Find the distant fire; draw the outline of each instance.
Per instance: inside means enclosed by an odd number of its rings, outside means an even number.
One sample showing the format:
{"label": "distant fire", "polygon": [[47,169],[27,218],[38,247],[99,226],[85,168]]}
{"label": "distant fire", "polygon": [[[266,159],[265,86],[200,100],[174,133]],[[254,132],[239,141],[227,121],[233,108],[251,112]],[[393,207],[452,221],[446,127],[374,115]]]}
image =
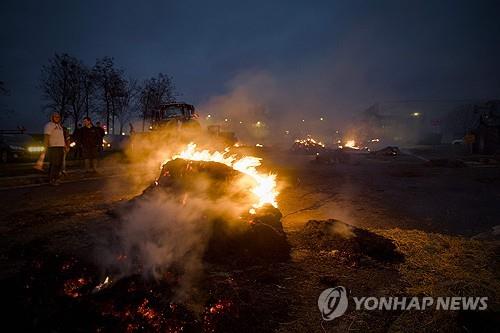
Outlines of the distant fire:
{"label": "distant fire", "polygon": [[308,147],[309,146],[313,147],[318,146],[325,147],[325,144],[312,138],[313,137],[309,135],[304,139],[299,139],[295,140],[295,143],[301,145]]}
{"label": "distant fire", "polygon": [[228,147],[222,152],[211,152],[207,150],[197,150],[197,145],[191,142],[183,151],[164,161],[162,165],[171,160],[180,159],[221,163],[249,176],[255,181],[255,186],[250,190],[259,200],[254,203],[249,211],[251,214],[255,214],[256,209],[260,208],[267,204],[277,207],[277,203],[276,198],[279,193],[276,189],[276,175],[272,174],[265,174],[258,172],[256,168],[261,165],[261,159],[253,156],[246,156],[239,158],[234,155],[228,155],[230,150]]}
{"label": "distant fire", "polygon": [[357,148],[356,145],[356,144],[355,140],[349,140],[345,142],[344,146],[351,148]]}
{"label": "distant fire", "polygon": [[343,145],[339,145],[339,148],[344,148],[344,147],[352,149],[358,150],[361,148],[356,145],[356,141],[354,140],[347,140]]}

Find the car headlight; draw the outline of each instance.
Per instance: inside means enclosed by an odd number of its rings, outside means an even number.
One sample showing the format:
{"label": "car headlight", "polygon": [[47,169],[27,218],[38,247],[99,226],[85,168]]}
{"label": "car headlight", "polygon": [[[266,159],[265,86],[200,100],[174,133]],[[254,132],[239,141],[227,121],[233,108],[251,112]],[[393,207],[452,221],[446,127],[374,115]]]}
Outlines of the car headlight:
{"label": "car headlight", "polygon": [[28,146],[28,151],[33,153],[34,152],[43,152],[45,149],[45,147],[41,146],[30,146],[29,148]]}

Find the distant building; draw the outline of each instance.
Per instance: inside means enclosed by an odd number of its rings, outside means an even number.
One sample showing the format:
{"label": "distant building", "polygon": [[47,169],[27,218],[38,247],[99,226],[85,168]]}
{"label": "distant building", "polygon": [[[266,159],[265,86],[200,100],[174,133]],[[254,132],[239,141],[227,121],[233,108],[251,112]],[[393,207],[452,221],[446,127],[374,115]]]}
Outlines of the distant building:
{"label": "distant building", "polygon": [[500,153],[500,100],[493,100],[487,102],[474,105],[473,110],[473,114],[478,116],[478,125],[471,130],[470,132],[474,134],[476,139],[474,146],[475,153],[488,154]]}
{"label": "distant building", "polygon": [[[490,119],[488,127],[492,127],[492,123],[495,123],[498,112],[500,112],[500,101],[468,100],[461,101],[401,101],[376,103],[363,112],[359,120],[361,123],[367,136],[383,138],[385,142],[397,144],[433,144],[450,143],[455,139],[462,139],[466,133],[478,131],[481,124],[485,125],[485,119]],[[491,134],[487,135],[490,139],[495,135]],[[489,132],[495,131],[490,129]]]}

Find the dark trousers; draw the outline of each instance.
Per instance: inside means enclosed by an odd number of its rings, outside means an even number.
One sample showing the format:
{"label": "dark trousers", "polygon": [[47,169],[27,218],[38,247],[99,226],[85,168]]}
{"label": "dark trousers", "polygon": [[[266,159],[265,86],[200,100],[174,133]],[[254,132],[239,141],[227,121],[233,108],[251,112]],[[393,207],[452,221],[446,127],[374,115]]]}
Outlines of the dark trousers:
{"label": "dark trousers", "polygon": [[59,177],[62,170],[64,154],[64,147],[49,147],[48,150],[49,172],[49,182],[51,182],[56,181]]}

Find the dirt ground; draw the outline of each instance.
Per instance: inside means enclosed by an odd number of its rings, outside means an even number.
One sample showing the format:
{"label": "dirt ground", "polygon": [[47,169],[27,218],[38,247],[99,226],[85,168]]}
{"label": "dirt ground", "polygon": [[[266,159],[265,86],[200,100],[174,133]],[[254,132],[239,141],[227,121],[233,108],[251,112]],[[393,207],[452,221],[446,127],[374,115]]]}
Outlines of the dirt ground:
{"label": "dirt ground", "polygon": [[[491,228],[499,224],[498,200],[500,196],[500,171],[498,167],[484,166],[457,168],[443,168],[429,167],[420,159],[410,156],[399,156],[395,158],[375,158],[368,155],[353,155],[349,164],[319,165],[308,163],[311,157],[299,162],[297,158],[281,157],[277,159],[289,168],[280,172],[291,176],[280,197],[280,207],[284,215],[283,222],[293,246],[294,277],[290,286],[291,290],[300,290],[298,300],[303,300],[293,308],[298,319],[283,326],[282,331],[348,331],[430,331],[448,329],[462,331],[474,331],[478,329],[495,330],[484,318],[462,320],[463,314],[454,312],[401,312],[397,313],[348,311],[344,316],[325,323],[317,311],[317,297],[323,289],[337,285],[345,286],[353,296],[423,296],[468,296],[489,295],[490,307],[498,315],[500,289],[499,238],[491,235]],[[305,223],[312,219],[319,220],[336,219],[361,228],[365,228],[393,240],[405,258],[404,263],[386,264],[369,260],[353,265],[334,252],[309,250],[311,244],[305,244],[299,236]],[[476,326],[482,319],[485,327]]]}
{"label": "dirt ground", "polygon": [[[384,331],[433,331],[437,330],[474,331],[481,327],[492,332],[500,310],[500,245],[498,237],[491,234],[491,228],[499,224],[500,167],[481,165],[460,168],[428,167],[420,159],[410,156],[400,156],[396,158],[373,158],[367,155],[353,155],[348,164],[318,165],[310,163],[310,157],[274,153],[265,155],[265,167],[277,173],[280,186],[279,207],[283,214],[282,222],[292,247],[291,260],[280,265],[249,267],[245,270],[230,270],[220,273],[221,267],[207,267],[207,275],[228,275],[253,294],[262,306],[256,320],[268,321],[270,325],[254,324],[262,331],[295,332]],[[55,188],[46,186],[5,190],[1,192],[0,228],[2,232],[0,264],[2,280],[13,279],[34,257],[62,255],[93,261],[99,257],[98,249],[112,229],[112,220],[108,212],[122,202],[140,193],[147,183],[128,182],[128,176],[124,176],[64,184]],[[317,307],[317,299],[323,289],[337,285],[346,286],[351,296],[489,296],[489,312],[471,314],[455,311],[355,311],[351,304],[345,315],[330,322],[323,321]],[[319,250],[302,237],[301,231],[309,220],[336,219],[357,227],[367,229],[393,241],[404,257],[403,262],[391,263],[365,257],[355,261],[349,260],[341,253],[327,249]]]}

